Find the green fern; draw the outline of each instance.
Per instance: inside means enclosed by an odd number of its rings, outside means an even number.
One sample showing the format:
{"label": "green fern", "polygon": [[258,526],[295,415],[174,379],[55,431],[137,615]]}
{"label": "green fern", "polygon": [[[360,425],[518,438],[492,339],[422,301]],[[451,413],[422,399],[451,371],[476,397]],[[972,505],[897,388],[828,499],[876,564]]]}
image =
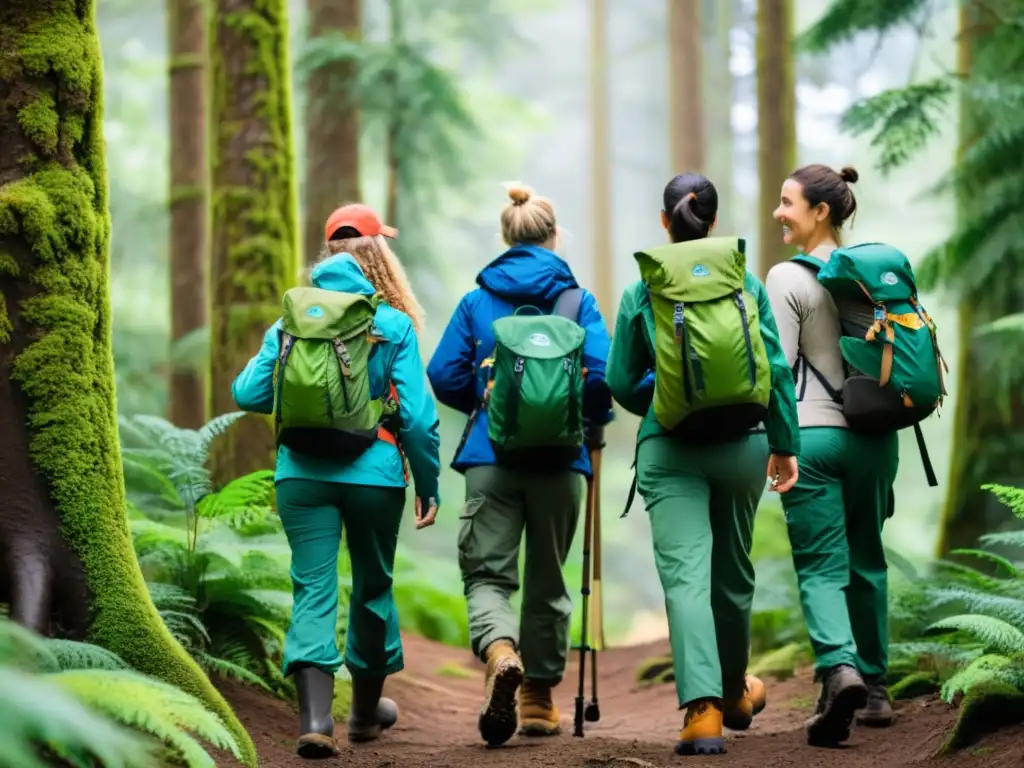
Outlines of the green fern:
{"label": "green fern", "polygon": [[987,648],[993,651],[1006,654],[1024,653],[1024,632],[1003,620],[989,616],[974,614],[962,614],[945,618],[931,624],[927,631],[931,632],[952,631],[962,632],[976,639]]}
{"label": "green fern", "polygon": [[6,667],[0,667],[0,765],[21,768],[49,768],[54,764],[46,758],[45,751],[63,759],[70,765],[83,767],[97,765],[106,768],[152,768],[155,764],[153,745],[139,735],[95,712],[51,682],[51,675],[39,676]]}
{"label": "green fern", "polygon": [[994,484],[987,484],[982,486],[982,489],[990,491],[1020,519],[1024,519],[1024,489],[1017,488]]}

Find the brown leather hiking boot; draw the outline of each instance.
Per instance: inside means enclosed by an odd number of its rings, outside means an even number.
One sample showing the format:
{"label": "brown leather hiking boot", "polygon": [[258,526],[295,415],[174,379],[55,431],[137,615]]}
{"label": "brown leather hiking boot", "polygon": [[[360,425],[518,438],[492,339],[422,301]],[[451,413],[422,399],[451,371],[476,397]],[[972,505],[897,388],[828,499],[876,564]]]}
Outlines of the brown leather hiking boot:
{"label": "brown leather hiking boot", "polygon": [[478,721],[478,728],[482,738],[490,746],[498,746],[509,740],[517,731],[516,693],[523,680],[523,667],[518,655],[510,641],[500,640],[491,644],[486,650],[487,668],[485,683],[485,694]]}
{"label": "brown leather hiking boot", "polygon": [[724,700],[723,705],[723,725],[732,730],[746,730],[751,725],[753,718],[763,710],[766,704],[766,689],[763,681],[753,675],[746,675],[744,693],[739,700]]}
{"label": "brown leather hiking boot", "polygon": [[545,681],[526,679],[523,684],[520,695],[520,734],[527,736],[551,736],[560,733],[560,713],[553,701],[551,692],[553,686]]}
{"label": "brown leather hiking boot", "polygon": [[726,752],[723,734],[723,716],[720,702],[716,699],[701,699],[690,703],[687,708],[683,728],[674,751],[680,755],[705,755],[720,754]]}
{"label": "brown leather hiking boot", "polygon": [[848,739],[855,711],[864,707],[867,702],[867,688],[859,672],[850,665],[839,665],[828,670],[823,676],[821,692],[815,713],[807,722],[807,741],[811,746],[833,747]]}
{"label": "brown leather hiking boot", "polygon": [[868,682],[867,703],[865,707],[856,714],[856,722],[860,725],[868,727],[882,728],[892,726],[894,715],[889,694],[885,685],[877,682]]}

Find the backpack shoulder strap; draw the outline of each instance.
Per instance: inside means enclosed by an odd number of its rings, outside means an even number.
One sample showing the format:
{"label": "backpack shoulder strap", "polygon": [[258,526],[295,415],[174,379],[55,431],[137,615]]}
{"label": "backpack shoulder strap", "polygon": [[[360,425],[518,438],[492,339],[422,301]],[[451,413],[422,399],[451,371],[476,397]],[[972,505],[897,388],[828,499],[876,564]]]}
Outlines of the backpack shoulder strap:
{"label": "backpack shoulder strap", "polygon": [[800,254],[789,259],[794,262],[802,265],[810,269],[816,273],[822,269],[825,265],[824,261],[816,257],[805,254]]}
{"label": "backpack shoulder strap", "polygon": [[564,290],[557,298],[552,314],[560,315],[577,323],[577,320],[582,299],[583,289],[577,287]]}

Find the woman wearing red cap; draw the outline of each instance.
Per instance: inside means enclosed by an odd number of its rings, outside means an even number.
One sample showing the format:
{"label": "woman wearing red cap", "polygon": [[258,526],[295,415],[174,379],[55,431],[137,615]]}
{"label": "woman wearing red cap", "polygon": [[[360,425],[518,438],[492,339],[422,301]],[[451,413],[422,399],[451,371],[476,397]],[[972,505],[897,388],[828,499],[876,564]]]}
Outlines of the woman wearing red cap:
{"label": "woman wearing red cap", "polygon": [[[403,669],[402,645],[392,587],[392,573],[407,484],[405,461],[415,484],[417,529],[433,524],[438,505],[439,443],[437,410],[428,390],[416,332],[422,325],[422,309],[412,293],[404,271],[385,240],[398,234],[365,205],[343,206],[332,213],[326,224],[324,258],[311,270],[313,287],[369,299],[377,304],[364,349],[372,349],[361,368],[371,398],[397,406],[398,427],[381,419],[377,431],[363,430],[370,445],[355,456],[317,455],[280,444],[275,475],[278,510],[292,551],[293,613],[284,648],[283,674],[294,674],[300,707],[300,736],[296,750],[302,757],[325,757],[335,752],[331,711],[335,674],[344,662],[351,674],[353,696],[348,728],[349,741],[369,741],[397,721],[395,702],[381,696],[385,677]],[[280,319],[267,331],[262,348],[233,383],[233,395],[240,409],[269,415],[275,408],[275,371],[297,342],[291,336],[282,354],[282,323]],[[352,587],[344,661],[339,653],[335,638],[338,597],[337,558],[343,525],[352,565]],[[353,359],[343,341],[334,339],[343,377],[351,376]],[[324,318],[324,309],[316,304],[303,312],[310,318]],[[330,390],[331,371],[323,371],[324,388]],[[301,354],[293,365],[311,365]],[[314,372],[312,389],[321,379]]]}

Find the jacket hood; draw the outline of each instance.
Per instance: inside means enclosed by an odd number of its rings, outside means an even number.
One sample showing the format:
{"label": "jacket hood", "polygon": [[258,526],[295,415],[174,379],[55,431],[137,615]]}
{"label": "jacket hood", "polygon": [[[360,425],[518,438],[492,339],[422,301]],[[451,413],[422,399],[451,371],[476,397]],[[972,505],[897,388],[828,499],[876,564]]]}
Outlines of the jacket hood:
{"label": "jacket hood", "polygon": [[518,245],[511,248],[488,264],[477,276],[477,284],[488,291],[508,301],[539,300],[552,303],[562,291],[579,286],[568,264],[553,252],[540,246]]}
{"label": "jacket hood", "polygon": [[376,291],[352,255],[346,252],[334,255],[316,265],[312,272],[312,282],[315,287],[328,290],[365,295],[373,295]]}

